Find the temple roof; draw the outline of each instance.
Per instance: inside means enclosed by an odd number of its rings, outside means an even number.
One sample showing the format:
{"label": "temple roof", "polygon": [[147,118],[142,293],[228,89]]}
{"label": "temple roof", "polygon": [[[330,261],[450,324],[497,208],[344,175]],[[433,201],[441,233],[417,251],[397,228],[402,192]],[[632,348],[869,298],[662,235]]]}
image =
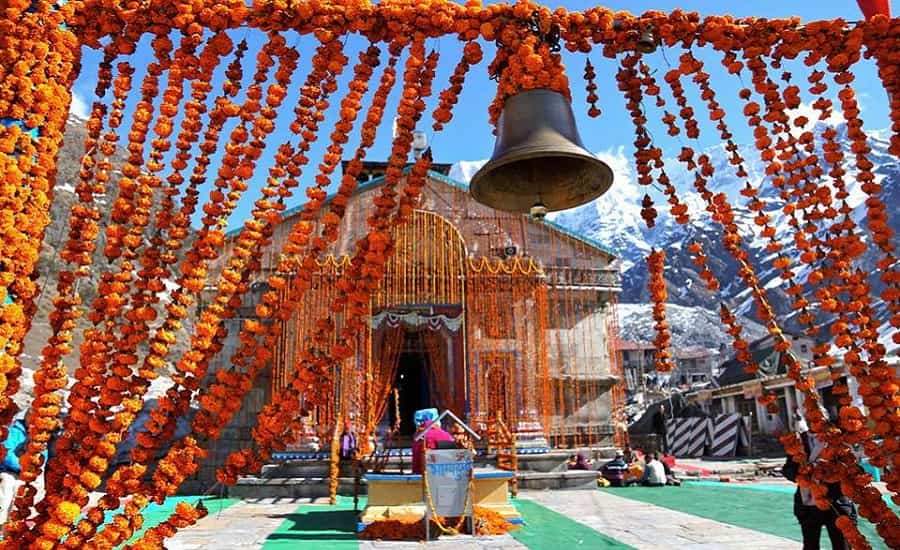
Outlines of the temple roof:
{"label": "temple roof", "polygon": [[[545,219],[538,221],[526,215],[527,220],[532,223],[545,225],[556,232],[572,239],[583,243],[613,258],[617,256],[596,240],[576,233],[555,222]],[[440,182],[468,193],[468,185],[462,182],[436,171],[428,170],[428,179]],[[386,176],[381,176],[367,181],[356,188],[354,195],[376,188],[385,182]],[[285,220],[301,212],[303,206],[299,205],[282,211],[281,217]],[[237,236],[242,228],[237,228],[225,234],[227,238],[233,238]],[[337,193],[331,193],[324,199],[323,204],[329,203]],[[403,172],[408,174],[412,170],[412,165],[408,165]]]}

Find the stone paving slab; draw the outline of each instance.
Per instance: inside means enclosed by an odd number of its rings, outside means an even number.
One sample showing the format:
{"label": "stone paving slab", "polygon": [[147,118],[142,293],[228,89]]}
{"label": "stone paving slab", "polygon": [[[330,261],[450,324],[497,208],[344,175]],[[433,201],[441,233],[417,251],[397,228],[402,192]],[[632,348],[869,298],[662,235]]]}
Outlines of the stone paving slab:
{"label": "stone paving slab", "polygon": [[711,520],[598,491],[594,492],[535,492],[525,491],[519,494],[521,498],[528,498],[615,539],[641,550],[666,550],[675,548],[689,550],[780,550],[797,547],[798,543],[792,540]]}
{"label": "stone paving slab", "polygon": [[262,548],[267,536],[277,529],[285,520],[285,516],[295,511],[300,505],[310,503],[310,499],[255,499],[238,503],[218,513],[214,508],[210,510],[210,514],[193,527],[178,532],[166,546],[171,550],[241,550]]}

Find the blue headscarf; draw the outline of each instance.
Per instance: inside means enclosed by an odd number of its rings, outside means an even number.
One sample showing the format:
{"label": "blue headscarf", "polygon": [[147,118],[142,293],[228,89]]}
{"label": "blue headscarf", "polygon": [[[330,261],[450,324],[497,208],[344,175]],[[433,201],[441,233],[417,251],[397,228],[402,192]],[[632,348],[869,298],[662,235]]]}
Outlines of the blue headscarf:
{"label": "blue headscarf", "polygon": [[417,427],[427,422],[433,422],[438,418],[439,414],[437,408],[420,409],[414,413],[414,423]]}

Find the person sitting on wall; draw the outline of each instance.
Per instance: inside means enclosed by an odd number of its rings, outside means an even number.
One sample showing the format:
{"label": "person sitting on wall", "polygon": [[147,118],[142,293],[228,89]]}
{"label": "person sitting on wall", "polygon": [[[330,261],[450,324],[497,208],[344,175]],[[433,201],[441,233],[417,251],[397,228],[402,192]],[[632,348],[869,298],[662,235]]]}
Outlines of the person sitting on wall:
{"label": "person sitting on wall", "polygon": [[438,425],[431,429],[426,433],[424,438],[417,438],[423,431],[438,419],[438,412],[436,408],[418,410],[414,415],[414,422],[417,427],[412,449],[413,456],[412,463],[412,474],[422,474],[424,469],[424,453],[426,448],[431,449],[443,448],[448,445],[455,449],[455,444],[453,436]]}

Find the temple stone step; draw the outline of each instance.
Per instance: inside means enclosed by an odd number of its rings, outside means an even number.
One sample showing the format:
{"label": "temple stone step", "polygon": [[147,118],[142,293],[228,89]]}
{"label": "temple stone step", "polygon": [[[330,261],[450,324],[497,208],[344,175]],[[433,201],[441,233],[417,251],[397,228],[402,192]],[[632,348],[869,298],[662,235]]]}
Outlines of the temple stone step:
{"label": "temple stone step", "polygon": [[597,487],[598,472],[589,470],[585,471],[574,470],[563,472],[521,472],[517,475],[518,485],[519,489],[548,490],[570,489],[589,490],[595,490]]}
{"label": "temple stone step", "polygon": [[[228,496],[232,498],[250,499],[263,498],[317,498],[329,496],[329,481],[328,476],[320,477],[265,478],[259,477],[247,477],[239,479],[236,484],[228,488]],[[354,496],[354,479],[350,477],[339,477],[338,494],[345,496]],[[359,495],[366,495],[365,483],[361,482],[359,488]]]}

